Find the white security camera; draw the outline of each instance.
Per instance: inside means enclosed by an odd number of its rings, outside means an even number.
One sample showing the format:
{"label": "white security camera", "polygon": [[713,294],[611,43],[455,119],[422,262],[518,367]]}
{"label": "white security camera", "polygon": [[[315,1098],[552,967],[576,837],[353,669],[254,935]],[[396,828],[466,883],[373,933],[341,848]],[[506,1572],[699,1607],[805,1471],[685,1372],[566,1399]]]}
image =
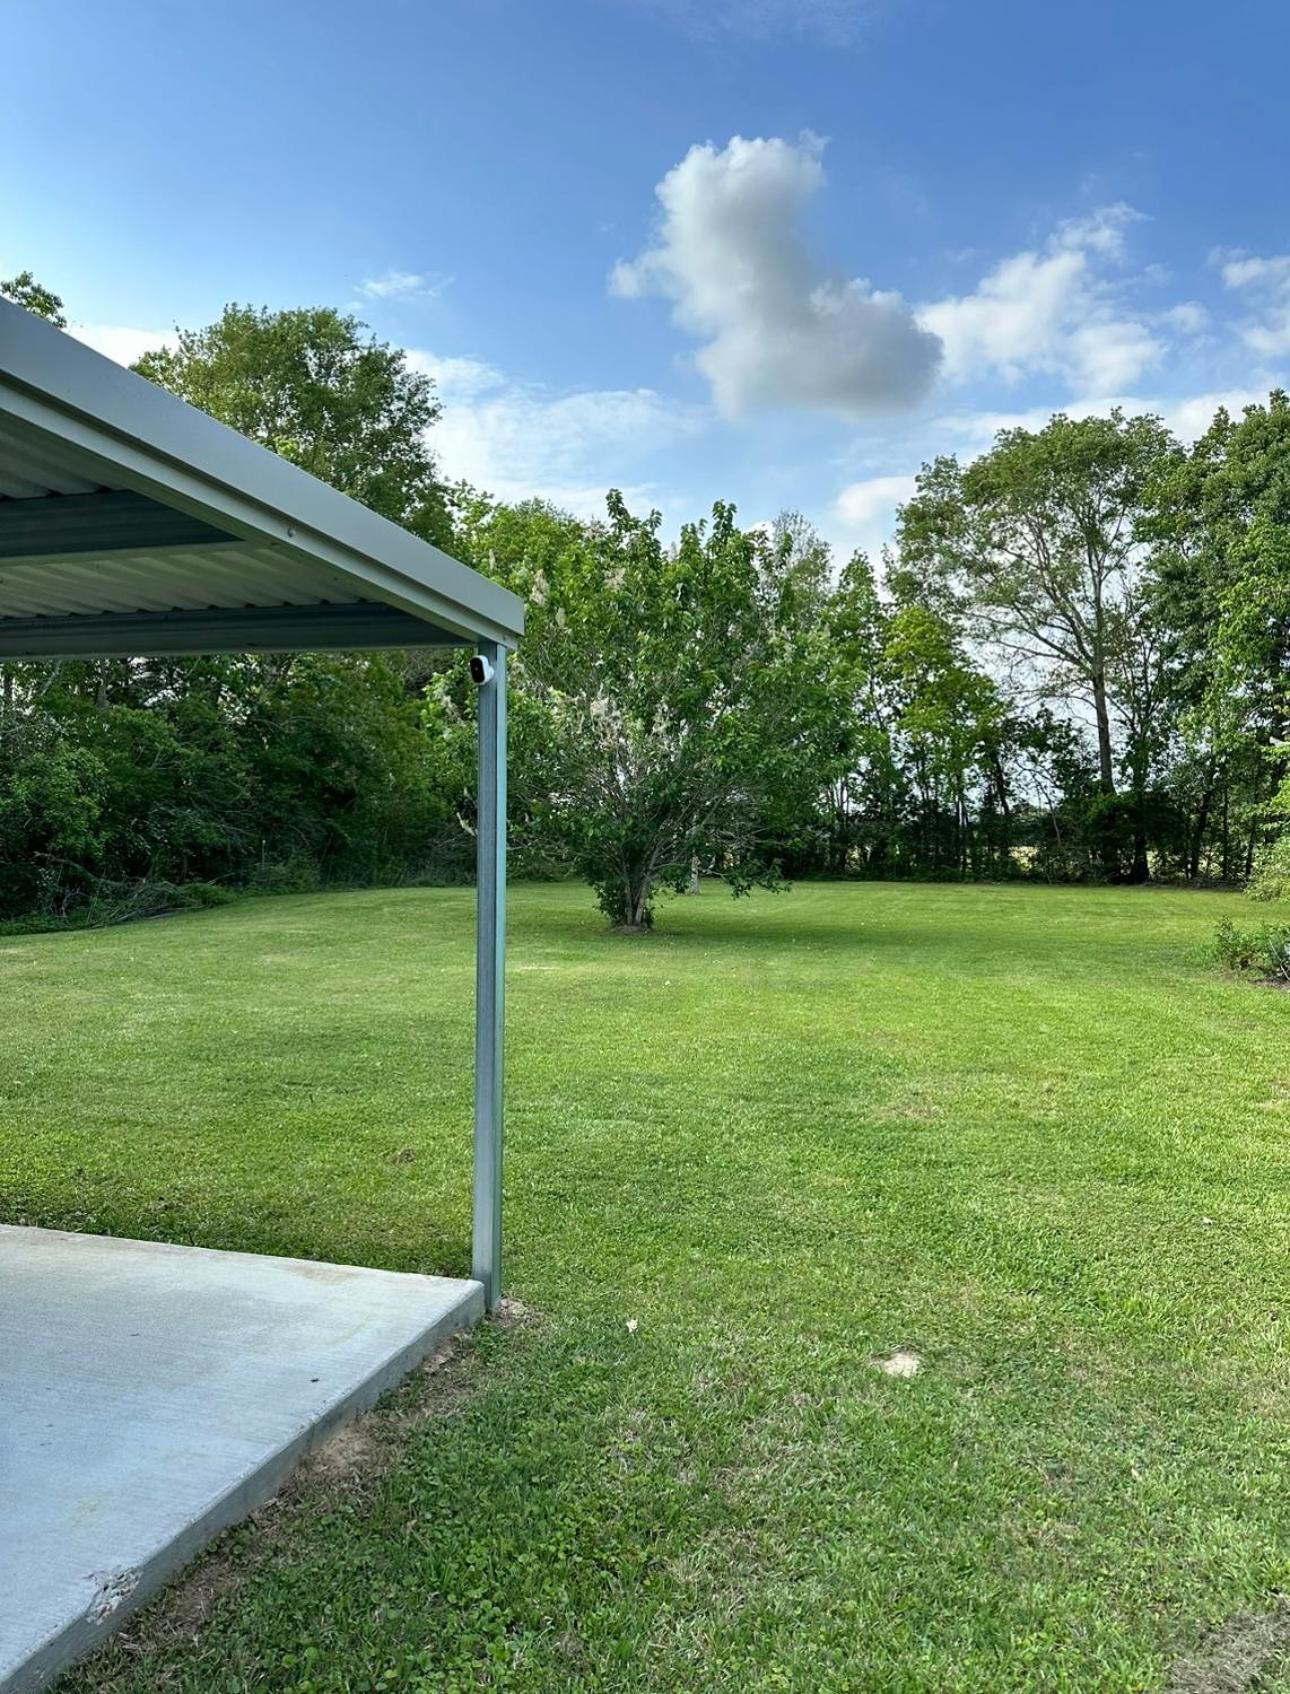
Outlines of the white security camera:
{"label": "white security camera", "polygon": [[483,686],[492,680],[494,673],[494,668],[491,662],[482,655],[477,654],[472,656],[469,662],[469,668],[471,679],[476,686]]}

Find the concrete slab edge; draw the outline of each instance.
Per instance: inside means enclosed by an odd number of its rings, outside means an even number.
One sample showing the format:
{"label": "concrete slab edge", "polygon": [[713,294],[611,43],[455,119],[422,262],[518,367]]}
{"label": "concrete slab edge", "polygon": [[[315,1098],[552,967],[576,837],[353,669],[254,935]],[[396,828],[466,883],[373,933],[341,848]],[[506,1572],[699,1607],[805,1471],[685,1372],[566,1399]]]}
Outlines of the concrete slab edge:
{"label": "concrete slab edge", "polygon": [[37,1694],[73,1665],[93,1653],[115,1630],[196,1558],[220,1534],[246,1518],[279,1491],[300,1462],[404,1379],[444,1341],[473,1327],[484,1314],[484,1290],[478,1281],[463,1281],[461,1299],[373,1373],[358,1380],[331,1405],[321,1418],[287,1442],[206,1507],[180,1534],[137,1570],[122,1573],[86,1612],[45,1641],[29,1658],[0,1677],[0,1694]]}

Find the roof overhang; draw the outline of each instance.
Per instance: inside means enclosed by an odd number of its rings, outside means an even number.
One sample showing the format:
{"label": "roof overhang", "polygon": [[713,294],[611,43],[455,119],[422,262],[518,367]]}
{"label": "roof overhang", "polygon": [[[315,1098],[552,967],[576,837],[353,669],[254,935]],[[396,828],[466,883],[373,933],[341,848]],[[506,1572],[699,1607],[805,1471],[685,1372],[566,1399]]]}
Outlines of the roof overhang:
{"label": "roof overhang", "polygon": [[492,640],[513,647],[524,625],[518,597],[343,494],[23,310],[0,299],[0,659],[450,645]]}

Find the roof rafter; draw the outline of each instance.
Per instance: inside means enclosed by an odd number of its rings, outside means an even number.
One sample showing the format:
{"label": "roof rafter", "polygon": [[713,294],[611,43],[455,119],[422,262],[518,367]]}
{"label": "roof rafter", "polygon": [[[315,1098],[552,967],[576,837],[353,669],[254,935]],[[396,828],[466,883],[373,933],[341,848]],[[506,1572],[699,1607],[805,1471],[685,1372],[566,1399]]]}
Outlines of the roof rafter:
{"label": "roof rafter", "polygon": [[175,656],[234,651],[353,650],[466,645],[465,638],[387,605],[367,602],[296,606],[225,608],[182,611],[0,619],[0,659],[92,658],[136,655]]}

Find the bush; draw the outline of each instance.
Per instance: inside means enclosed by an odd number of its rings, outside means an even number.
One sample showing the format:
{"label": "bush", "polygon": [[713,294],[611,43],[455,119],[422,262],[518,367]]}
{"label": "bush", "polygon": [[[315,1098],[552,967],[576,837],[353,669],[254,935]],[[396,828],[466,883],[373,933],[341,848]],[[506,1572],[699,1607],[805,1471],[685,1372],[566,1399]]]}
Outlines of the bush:
{"label": "bush", "polygon": [[37,911],[10,918],[0,918],[0,936],[14,936],[62,930],[103,928],[133,920],[225,905],[237,898],[234,891],[213,882],[196,881],[178,885],[155,877],[128,884],[100,882],[90,896],[58,912]]}
{"label": "bush", "polygon": [[1290,830],[1278,840],[1265,847],[1260,853],[1247,892],[1250,898],[1261,902],[1290,901]]}
{"label": "bush", "polygon": [[1215,956],[1220,965],[1229,970],[1245,973],[1256,973],[1268,979],[1290,984],[1290,924],[1267,924],[1251,929],[1239,928],[1225,918],[1218,926],[1214,946]]}
{"label": "bush", "polygon": [[323,885],[318,863],[306,853],[294,852],[279,860],[264,861],[255,868],[249,879],[249,886],[256,892],[270,894],[316,893]]}

